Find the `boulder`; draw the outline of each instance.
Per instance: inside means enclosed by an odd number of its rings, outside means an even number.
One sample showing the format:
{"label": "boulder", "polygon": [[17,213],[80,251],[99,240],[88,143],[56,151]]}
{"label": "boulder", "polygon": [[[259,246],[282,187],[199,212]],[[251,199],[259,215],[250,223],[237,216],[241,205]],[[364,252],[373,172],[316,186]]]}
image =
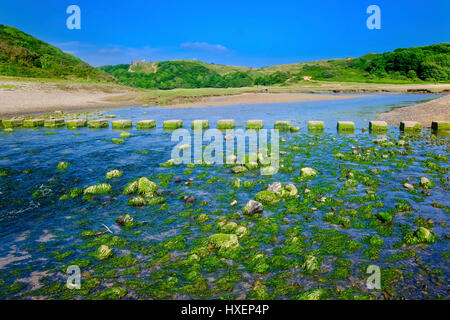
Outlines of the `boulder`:
{"label": "boulder", "polygon": [[235,120],[231,119],[222,119],[224,120],[219,120],[217,123],[217,128],[220,129],[224,130],[225,129],[234,129],[235,127]]}
{"label": "boulder", "polygon": [[235,248],[239,247],[239,243],[237,235],[233,234],[226,234],[221,233],[217,234],[214,234],[209,237],[209,243],[217,249],[224,249]]}
{"label": "boulder", "polygon": [[246,215],[251,216],[255,215],[260,214],[264,211],[263,205],[259,202],[252,200],[250,200],[243,209],[243,213]]}
{"label": "boulder", "polygon": [[156,121],[154,120],[142,120],[136,123],[138,124],[136,125],[137,129],[151,129],[156,127]]}
{"label": "boulder", "polygon": [[117,178],[121,177],[123,174],[124,173],[118,170],[112,170],[106,173],[106,179],[111,180],[109,179]]}
{"label": "boulder", "polygon": [[124,120],[118,120],[112,121],[112,128],[115,129],[122,129],[131,128],[132,126],[132,121],[130,120],[126,120],[122,119]]}
{"label": "boulder", "polygon": [[97,195],[106,194],[110,192],[112,188],[110,184],[109,184],[103,183],[105,184],[101,184],[90,186],[85,189],[84,190],[84,195]]}
{"label": "boulder", "polygon": [[96,254],[96,256],[98,260],[106,260],[113,256],[114,254],[113,250],[107,246],[106,245],[102,245],[97,249]]}
{"label": "boulder", "polygon": [[129,214],[125,214],[118,217],[115,221],[119,226],[129,228],[134,227],[136,224],[135,220]]}
{"label": "boulder", "polygon": [[307,167],[301,169],[301,177],[306,178],[313,177],[317,175],[317,173],[314,169]]}

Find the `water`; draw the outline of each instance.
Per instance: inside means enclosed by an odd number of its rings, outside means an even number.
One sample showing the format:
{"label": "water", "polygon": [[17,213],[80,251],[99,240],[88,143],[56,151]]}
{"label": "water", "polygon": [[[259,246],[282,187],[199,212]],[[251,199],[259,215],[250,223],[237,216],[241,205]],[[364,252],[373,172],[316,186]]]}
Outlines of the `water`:
{"label": "water", "polygon": [[[157,119],[158,128],[150,130],[126,130],[132,134],[121,146],[111,143],[111,138],[119,138],[121,131],[110,129],[91,130],[86,128],[75,130],[19,129],[12,133],[1,133],[0,168],[0,248],[0,298],[118,298],[114,295],[102,295],[108,287],[127,289],[124,298],[266,298],[289,299],[309,290],[325,289],[324,298],[350,298],[354,296],[420,299],[447,297],[448,265],[447,229],[449,204],[448,195],[448,138],[438,137],[436,142],[426,130],[421,137],[405,138],[411,148],[381,147],[371,143],[377,137],[360,131],[380,112],[425,100],[423,95],[376,94],[353,99],[184,109],[132,108],[112,110],[109,114],[132,120]],[[300,134],[281,134],[288,139],[280,148],[287,152],[284,169],[271,178],[260,176],[258,171],[245,174],[240,179],[256,183],[253,187],[234,189],[230,184],[235,177],[224,167],[203,165],[188,170],[185,165],[169,168],[159,166],[168,159],[175,143],[161,127],[162,120],[182,119],[187,129],[193,119],[209,119],[212,128],[218,119],[236,119],[237,126],[244,126],[247,119],[262,119],[266,128],[272,128],[275,120],[289,120],[301,127]],[[261,220],[233,216],[258,192],[274,181],[296,184],[302,197],[289,202],[302,211],[288,214],[288,202],[283,201],[266,209]],[[129,196],[120,194],[127,183],[146,175],[163,189],[167,204],[137,208],[126,205]],[[251,234],[239,240],[242,250],[238,256],[216,251],[207,245],[209,235],[220,232],[217,222],[225,216],[250,230]],[[373,177],[378,181],[377,200],[358,202],[358,196],[364,196],[368,187],[361,183],[349,193],[340,193],[346,180],[340,181],[343,167],[367,174],[373,167],[381,171]],[[432,245],[399,245],[406,229],[416,230],[420,223],[415,218],[434,220],[432,230],[438,239]],[[363,164],[350,160],[337,160],[332,153],[352,153],[352,145],[367,149],[375,147],[390,156]],[[74,188],[83,188],[100,183],[111,183],[113,191],[110,195],[96,196],[89,201],[80,197],[63,201],[59,198]],[[72,264],[82,265],[84,291],[75,292],[65,289],[66,267]],[[326,213],[344,208],[359,210],[356,215],[349,214],[352,227],[346,228],[322,220]],[[382,290],[367,290],[365,269],[370,263],[382,267]],[[428,196],[420,192],[407,192],[403,187],[405,180],[417,184],[423,175],[432,179],[435,185]],[[393,215],[393,223],[379,226],[374,218],[363,219],[362,206],[372,204],[372,214],[388,211]],[[329,244],[314,227],[339,231],[334,254],[325,250]],[[113,221],[125,212],[144,224],[129,230],[122,229]],[[335,127],[338,120],[353,120],[357,128],[355,135],[337,135]],[[317,256],[321,262],[320,271],[308,275],[301,267],[307,255]],[[286,252],[292,230],[302,227],[298,235],[306,238],[296,253]],[[112,247],[116,258],[106,261],[96,261],[94,253],[101,243]],[[308,120],[324,120],[326,126],[324,134],[309,135],[304,128]],[[310,166],[321,173],[312,181],[298,181],[299,169]],[[83,231],[105,231],[103,224],[109,227],[117,238],[107,235],[90,238],[81,237]],[[372,249],[363,240],[367,235],[383,238],[383,248]],[[342,252],[340,245],[349,246],[344,237],[361,244],[355,252]],[[108,181],[104,175],[113,168],[123,171],[124,176]],[[405,200],[414,210],[400,213],[395,207]],[[197,199],[192,206],[185,205],[181,199],[191,194]],[[438,164],[438,170],[425,171],[424,160]],[[390,128],[388,139],[399,140],[398,128]],[[343,204],[316,201],[323,197],[342,200]],[[55,168],[62,160],[71,164],[64,172]],[[317,198],[304,196],[306,187],[318,194]],[[137,260],[125,262],[117,258],[128,254]],[[206,214],[210,219],[202,224],[198,220],[199,214]],[[266,256],[262,261],[251,259],[260,251]],[[168,240],[181,240],[181,244],[166,246]],[[400,253],[406,256],[394,261],[388,258]],[[232,209],[228,203],[236,199],[240,205]],[[173,183],[173,177],[183,177],[183,183]],[[188,260],[194,254],[200,257],[199,261]],[[199,254],[203,250],[211,250],[204,257]],[[409,150],[404,154],[397,153],[400,149]],[[195,182],[185,185],[191,177]],[[380,201],[385,207],[376,207]]]}

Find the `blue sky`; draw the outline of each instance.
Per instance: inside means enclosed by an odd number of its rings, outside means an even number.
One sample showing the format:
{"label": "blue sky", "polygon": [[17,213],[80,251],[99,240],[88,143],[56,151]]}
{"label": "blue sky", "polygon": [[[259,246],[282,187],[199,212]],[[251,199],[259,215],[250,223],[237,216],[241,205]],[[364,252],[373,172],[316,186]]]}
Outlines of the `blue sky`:
{"label": "blue sky", "polygon": [[[430,0],[426,1],[410,0],[346,0],[290,1],[280,0],[238,1],[232,0],[220,1],[124,0],[43,0],[39,1],[21,0],[0,0],[0,23],[16,27],[77,56],[95,66],[107,64],[129,63],[131,59],[143,59],[157,61],[173,59],[197,59],[208,62],[256,67],[321,59],[355,57],[371,52],[385,52],[400,47],[420,46],[450,41],[450,0]],[[70,30],[66,29],[67,7],[74,4],[81,8],[81,30]],[[381,8],[381,30],[370,30],[366,27],[367,7],[374,4]]]}

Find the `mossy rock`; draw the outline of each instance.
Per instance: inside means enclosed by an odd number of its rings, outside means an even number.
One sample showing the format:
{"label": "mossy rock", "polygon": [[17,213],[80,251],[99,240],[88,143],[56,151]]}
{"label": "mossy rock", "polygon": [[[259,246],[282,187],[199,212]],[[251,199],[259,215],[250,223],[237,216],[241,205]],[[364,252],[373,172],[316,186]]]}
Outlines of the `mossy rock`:
{"label": "mossy rock", "polygon": [[291,122],[289,121],[276,121],[274,124],[274,129],[276,129],[280,131],[287,132],[291,130]]}
{"label": "mossy rock", "polygon": [[326,290],[324,289],[315,289],[311,290],[305,291],[301,293],[294,297],[294,299],[299,300],[322,300],[327,299],[328,296]]}
{"label": "mossy rock", "polygon": [[118,217],[115,221],[119,226],[127,228],[132,228],[137,225],[136,224],[135,220],[129,214],[125,214]]}
{"label": "mossy rock", "polygon": [[322,121],[309,121],[308,124],[308,131],[319,132],[324,130],[324,122]]}
{"label": "mossy rock", "polygon": [[174,159],[170,159],[165,162],[159,165],[162,167],[173,167],[175,165],[175,161]]}
{"label": "mossy rock", "polygon": [[125,141],[126,140],[114,138],[112,139],[111,140],[112,143],[120,145],[124,143]]}
{"label": "mossy rock", "polygon": [[96,258],[101,261],[106,260],[110,258],[114,255],[114,251],[106,245],[102,245],[97,249],[96,254]]}
{"label": "mossy rock", "polygon": [[307,255],[302,265],[302,267],[305,272],[305,273],[310,274],[316,273],[320,269],[321,265],[321,263],[320,259],[312,255]]}
{"label": "mossy rock", "polygon": [[214,234],[209,237],[209,243],[212,245],[217,249],[224,249],[235,248],[239,247],[239,243],[237,235],[233,234]]}
{"label": "mossy rock", "polygon": [[317,174],[317,173],[314,169],[307,167],[305,167],[301,169],[301,178],[311,178],[316,176]]}
{"label": "mossy rock", "polygon": [[217,124],[217,128],[221,130],[232,129],[234,129],[236,125],[235,124],[235,120],[231,119],[221,119],[223,120],[218,120]]}
{"label": "mossy rock", "polygon": [[123,173],[122,171],[118,170],[114,169],[116,170],[112,170],[106,173],[106,179],[110,180],[111,179],[118,178],[122,177]]}
{"label": "mossy rock", "polygon": [[106,119],[99,119],[95,120],[90,120],[88,123],[88,127],[92,129],[96,129],[107,128],[109,127],[109,121]]}
{"label": "mossy rock", "polygon": [[421,130],[421,125],[419,122],[413,121],[402,121],[401,123],[400,121],[400,126],[399,128],[401,132],[410,133],[419,133]]}
{"label": "mossy rock", "polygon": [[151,129],[156,127],[156,121],[154,120],[144,120],[137,122],[137,126],[136,124],[137,129]]}
{"label": "mossy rock", "polygon": [[235,174],[239,174],[244,173],[248,171],[247,167],[239,165],[240,166],[235,166],[231,168],[231,172]]}
{"label": "mossy rock", "polygon": [[181,120],[167,120],[163,122],[163,128],[167,130],[175,130],[183,127],[183,121]]}
{"label": "mossy rock", "polygon": [[388,131],[388,127],[386,122],[384,121],[370,121],[369,124],[369,131],[373,133],[385,133]]}
{"label": "mossy rock", "polygon": [[338,121],[337,126],[337,131],[340,132],[349,133],[353,133],[355,130],[355,126],[354,122],[350,121]]}
{"label": "mossy rock", "polygon": [[128,292],[127,291],[126,289],[119,287],[111,287],[113,288],[109,288],[103,291],[98,294],[98,299],[101,300],[119,300],[125,296],[126,296]]}
{"label": "mossy rock", "polygon": [[45,119],[27,119],[23,121],[23,127],[28,128],[39,128],[44,126]]}
{"label": "mossy rock", "polygon": [[47,128],[51,129],[64,127],[65,125],[65,120],[63,119],[46,119],[44,122],[44,127]]}
{"label": "mossy rock", "polygon": [[9,129],[18,128],[23,126],[24,119],[20,118],[14,118],[10,119],[3,119],[2,122],[2,126],[5,128]]}
{"label": "mossy rock", "polygon": [[67,120],[66,123],[66,127],[69,129],[75,129],[85,127],[87,126],[87,120],[85,119],[73,119],[71,120]]}
{"label": "mossy rock", "polygon": [[433,129],[431,130],[437,132],[442,131],[450,131],[450,122],[444,121],[433,121],[432,124],[431,128]]}
{"label": "mossy rock", "polygon": [[246,129],[249,130],[258,130],[263,129],[263,120],[248,120],[246,124]]}
{"label": "mossy rock", "polygon": [[265,190],[258,192],[255,196],[255,200],[262,203],[264,205],[272,205],[277,203],[281,201],[281,197],[278,195],[272,192]]}
{"label": "mossy rock", "polygon": [[193,120],[191,123],[191,129],[194,130],[196,128],[203,129],[201,130],[208,129],[210,127],[209,120]]}
{"label": "mossy rock", "polygon": [[63,171],[68,168],[69,164],[70,163],[65,162],[61,162],[57,165],[57,169],[61,171]]}
{"label": "mossy rock", "polygon": [[129,138],[131,137],[131,133],[124,131],[122,131],[120,135],[120,138],[124,139]]}
{"label": "mossy rock", "polygon": [[146,201],[144,197],[139,196],[137,197],[133,197],[129,199],[128,200],[128,205],[135,207],[141,207],[145,206],[147,202]]}
{"label": "mossy rock", "polygon": [[107,194],[111,192],[112,188],[113,187],[109,184],[104,183],[102,184],[94,185],[86,188],[84,191],[84,194],[87,195],[98,195]]}
{"label": "mossy rock", "polygon": [[129,120],[121,119],[123,120],[118,120],[112,121],[112,128],[115,129],[123,129],[132,128],[132,122],[133,121]]}
{"label": "mossy rock", "polygon": [[420,228],[415,231],[408,230],[403,238],[403,242],[409,245],[424,244],[432,244],[435,242],[436,238],[435,234],[430,230],[424,227],[418,227]]}

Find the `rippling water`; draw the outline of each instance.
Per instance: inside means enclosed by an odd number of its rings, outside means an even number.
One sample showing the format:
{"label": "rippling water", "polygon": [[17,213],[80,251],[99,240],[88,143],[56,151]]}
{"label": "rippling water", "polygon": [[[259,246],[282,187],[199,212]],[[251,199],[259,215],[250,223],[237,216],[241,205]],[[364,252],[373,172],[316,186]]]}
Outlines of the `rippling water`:
{"label": "rippling water", "polygon": [[[299,293],[320,288],[328,290],[326,298],[350,298],[354,295],[375,298],[448,298],[448,247],[447,230],[449,206],[448,192],[448,138],[430,139],[431,133],[424,131],[423,136],[409,139],[410,146],[404,154],[392,153],[389,158],[365,164],[337,160],[332,153],[353,151],[352,147],[365,148],[378,147],[371,142],[376,136],[360,131],[379,113],[395,107],[417,103],[425,98],[421,95],[375,94],[354,99],[185,109],[139,108],[118,109],[107,112],[121,118],[134,120],[155,119],[159,127],[151,130],[127,129],[132,135],[121,146],[111,143],[111,138],[119,138],[121,130],[105,129],[93,130],[85,128],[75,130],[19,129],[11,133],[0,132],[0,254],[0,298],[106,298],[98,295],[110,287],[126,288],[125,298],[171,299],[186,298],[295,298]],[[299,134],[282,134],[288,140],[280,146],[287,153],[285,165],[294,171],[282,170],[273,177],[260,176],[258,171],[244,174],[240,179],[257,183],[252,187],[235,190],[230,184],[235,178],[226,167],[208,166],[163,168],[159,165],[168,160],[173,146],[170,133],[162,130],[162,120],[181,119],[189,130],[191,120],[208,119],[213,129],[218,119],[235,119],[237,125],[245,127],[246,119],[262,119],[266,128],[272,128],[275,120],[288,120],[302,128]],[[408,213],[396,212],[388,235],[355,216],[349,229],[323,221],[323,216],[337,204],[323,205],[313,199],[311,203],[299,202],[298,207],[305,206],[305,212],[287,215],[285,202],[266,209],[263,216],[265,222],[277,224],[280,229],[270,231],[259,221],[230,215],[274,181],[296,184],[301,194],[300,201],[306,199],[302,193],[307,187],[322,196],[343,200],[342,208],[359,210],[365,204],[384,202],[384,208],[373,207],[373,214],[395,208],[402,201],[407,201],[413,210]],[[193,265],[183,264],[208,236],[217,232],[217,219],[228,215],[228,219],[246,226],[253,234],[242,241],[242,260],[213,253]],[[122,189],[133,179],[147,176],[165,190],[166,206],[135,208],[127,205],[128,196],[121,194]],[[360,184],[349,193],[339,193],[345,181],[339,180],[343,166],[366,173],[376,167],[379,171],[378,201],[358,202],[355,197],[366,195],[367,186]],[[415,246],[398,245],[406,228],[415,231],[414,218],[433,218],[436,241],[433,245]],[[326,254],[321,250],[329,244],[314,236],[318,230],[314,228],[335,230],[361,244],[360,250],[346,253]],[[70,264],[80,264],[80,259],[87,263],[81,270],[90,274],[82,280],[96,279],[88,292],[78,293],[64,289],[65,269]],[[83,188],[105,182],[112,184],[113,194],[95,197],[90,201],[79,197],[64,201],[59,198],[75,187]],[[132,254],[134,263],[100,262],[93,257],[93,252],[103,242],[113,247],[116,257]],[[364,266],[375,263],[383,268],[383,289],[371,291],[366,288]],[[307,243],[297,254],[286,254],[282,249],[294,227],[301,227]],[[263,252],[268,263],[274,265],[272,258],[281,256],[291,262],[259,272],[248,262],[258,252]],[[422,176],[430,177],[436,183],[429,195],[405,191],[402,184],[407,180],[417,184]],[[321,258],[321,271],[313,275],[303,273],[301,266],[307,252]],[[109,226],[115,236],[127,243],[114,245],[109,235],[85,239],[80,232],[92,230],[104,231],[102,224]],[[375,235],[383,239],[384,245],[376,258],[363,252],[368,246],[362,239]],[[130,230],[121,229],[114,221],[120,214],[130,213],[136,221],[146,223]],[[357,128],[354,135],[337,135],[335,127],[338,120],[353,120]],[[309,135],[305,129],[307,120],[324,120],[326,128],[323,134]],[[307,182],[296,181],[301,167],[312,167],[321,173],[315,180]],[[107,181],[104,174],[113,169],[124,171],[123,177]],[[183,245],[167,248],[162,243],[177,236],[183,238]],[[231,287],[224,290],[216,281],[232,273],[237,277],[225,280]],[[192,267],[206,279],[201,283],[189,277]],[[186,195],[194,195],[196,200],[193,206],[186,206],[181,199]],[[388,260],[393,255],[413,251],[418,253],[401,259]],[[335,275],[340,264],[345,265],[347,276],[341,279]],[[388,139],[399,140],[398,128],[389,128]],[[423,166],[426,159],[438,164],[441,172]],[[64,172],[55,168],[62,160],[71,164]],[[211,220],[203,224],[197,221],[198,214],[207,214]],[[269,296],[254,296],[260,283]],[[239,204],[238,208],[230,208],[229,203],[235,199]],[[183,183],[174,183],[172,177],[182,177]],[[132,279],[140,279],[140,284],[131,284]],[[185,185],[189,178],[195,179],[190,185]],[[381,148],[382,152],[399,148]],[[447,158],[435,158],[440,154]]]}

